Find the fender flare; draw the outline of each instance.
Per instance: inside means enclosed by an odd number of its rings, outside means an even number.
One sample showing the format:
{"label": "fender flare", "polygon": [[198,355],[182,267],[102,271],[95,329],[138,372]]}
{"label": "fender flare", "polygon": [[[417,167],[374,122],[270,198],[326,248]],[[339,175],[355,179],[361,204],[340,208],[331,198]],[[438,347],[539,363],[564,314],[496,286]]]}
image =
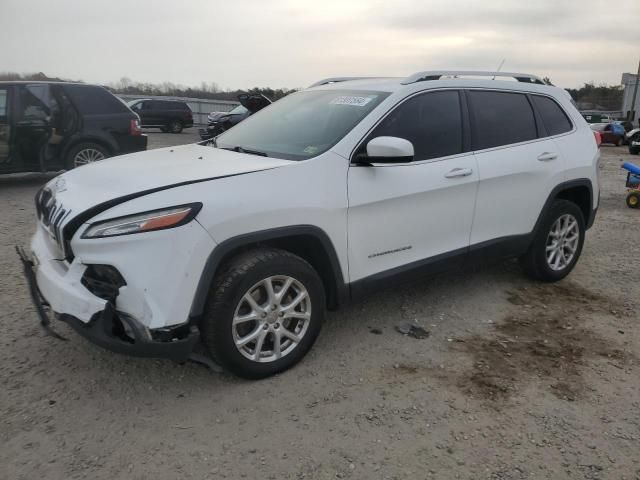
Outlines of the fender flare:
{"label": "fender flare", "polygon": [[553,202],[562,191],[577,187],[586,187],[589,192],[589,214],[587,218],[585,218],[585,228],[588,229],[593,225],[596,213],[593,207],[593,186],[591,180],[587,178],[580,178],[563,182],[555,186],[551,191],[546,201],[541,210],[531,234],[532,239],[550,208]]}
{"label": "fender flare", "polygon": [[244,246],[254,245],[259,243],[299,236],[310,236],[319,241],[330,263],[330,269],[336,289],[337,303],[346,303],[349,298],[349,286],[345,283],[338,257],[333,243],[325,231],[318,227],[311,225],[296,225],[292,226],[280,227],[239,235],[225,240],[216,246],[210,254],[205,264],[192,303],[190,318],[198,318],[203,314],[209,292],[215,275],[223,260],[230,253]]}

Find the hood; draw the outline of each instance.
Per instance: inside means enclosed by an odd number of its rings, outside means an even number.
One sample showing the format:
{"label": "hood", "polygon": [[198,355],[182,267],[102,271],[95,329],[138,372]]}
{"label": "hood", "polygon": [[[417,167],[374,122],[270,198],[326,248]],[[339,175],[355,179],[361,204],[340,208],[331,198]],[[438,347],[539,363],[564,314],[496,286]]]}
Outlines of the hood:
{"label": "hood", "polygon": [[240,94],[237,98],[241,105],[245,107],[247,110],[253,114],[272,103],[267,97],[261,94]]}
{"label": "hood", "polygon": [[226,117],[230,117],[234,115],[235,114],[231,114],[228,112],[210,112],[207,117],[209,122],[216,122],[221,120]]}
{"label": "hood", "polygon": [[71,224],[79,224],[105,210],[125,201],[158,191],[198,182],[208,181],[281,167],[295,162],[234,152],[196,144],[184,146],[153,150],[111,158],[77,168],[57,176],[45,185],[36,198],[38,214],[54,236],[58,236],[64,226]]}

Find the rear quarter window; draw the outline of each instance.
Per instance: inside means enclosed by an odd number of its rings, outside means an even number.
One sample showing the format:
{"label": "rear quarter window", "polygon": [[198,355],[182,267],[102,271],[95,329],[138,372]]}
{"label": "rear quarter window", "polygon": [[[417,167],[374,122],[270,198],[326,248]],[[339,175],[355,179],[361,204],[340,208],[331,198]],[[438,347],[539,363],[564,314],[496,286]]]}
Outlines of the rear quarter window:
{"label": "rear quarter window", "polygon": [[472,90],[467,93],[471,109],[472,137],[473,150],[479,150],[537,139],[537,131],[534,114],[526,95],[519,93],[488,91],[476,91]]}
{"label": "rear quarter window", "polygon": [[559,105],[552,98],[536,95],[532,95],[531,97],[536,109],[542,120],[548,135],[552,136],[561,134],[572,130],[572,123]]}
{"label": "rear quarter window", "polygon": [[83,114],[104,114],[129,113],[129,109],[119,100],[105,89],[98,86],[76,85],[65,85],[64,90],[80,113]]}

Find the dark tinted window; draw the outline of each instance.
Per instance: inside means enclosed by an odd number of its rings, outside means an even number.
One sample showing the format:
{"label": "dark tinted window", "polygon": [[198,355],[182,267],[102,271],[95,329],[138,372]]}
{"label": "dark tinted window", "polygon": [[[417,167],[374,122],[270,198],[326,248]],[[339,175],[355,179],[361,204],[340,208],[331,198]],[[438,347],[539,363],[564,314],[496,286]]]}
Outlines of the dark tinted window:
{"label": "dark tinted window", "polygon": [[171,104],[171,108],[177,110],[188,110],[189,108],[186,103],[182,102],[170,102]]}
{"label": "dark tinted window", "polygon": [[469,91],[469,97],[471,110],[473,149],[478,150],[521,142],[537,138],[537,131],[533,111],[525,94],[487,91]]}
{"label": "dark tinted window", "polygon": [[27,85],[20,88],[20,121],[35,124],[46,124],[50,119],[52,98],[50,92],[49,85],[45,84],[35,84],[33,85]]}
{"label": "dark tinted window", "polygon": [[572,125],[566,114],[556,102],[550,98],[536,95],[532,95],[532,99],[536,109],[541,117],[548,135],[557,135],[572,130]]}
{"label": "dark tinted window", "polygon": [[78,110],[83,114],[99,114],[128,113],[127,107],[120,101],[105,89],[101,87],[81,85],[65,85],[64,90]]}
{"label": "dark tinted window", "polygon": [[7,103],[8,105],[7,98],[8,98],[7,91],[6,89],[0,89],[0,117],[6,117],[7,115]]}
{"label": "dark tinted window", "polygon": [[392,136],[407,139],[413,143],[415,152],[415,160],[422,160],[462,153],[462,125],[459,93],[455,91],[441,91],[423,94],[406,101],[390,113],[374,131],[369,138],[370,139],[380,136]]}

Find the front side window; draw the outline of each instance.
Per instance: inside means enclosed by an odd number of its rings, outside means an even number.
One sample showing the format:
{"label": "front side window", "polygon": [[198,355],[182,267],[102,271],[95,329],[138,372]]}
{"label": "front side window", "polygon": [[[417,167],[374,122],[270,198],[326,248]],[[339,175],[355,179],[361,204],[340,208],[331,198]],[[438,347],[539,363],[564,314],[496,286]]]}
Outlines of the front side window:
{"label": "front side window", "polygon": [[308,90],[289,95],[256,113],[216,138],[216,144],[218,148],[252,151],[272,157],[294,160],[303,160],[322,154],[338,142],[390,94],[386,92],[353,90]]}
{"label": "front side window", "polygon": [[49,86],[45,84],[37,84],[33,85],[28,85],[20,89],[20,121],[39,125],[49,123],[51,112],[51,102],[52,98],[50,92]]}
{"label": "front side window", "polygon": [[468,94],[471,112],[472,134],[472,144],[474,150],[479,150],[537,139],[537,130],[533,111],[527,97],[520,93],[470,90]]}
{"label": "front side window", "polygon": [[550,98],[538,95],[532,95],[531,97],[536,109],[541,117],[548,135],[553,136],[568,132],[572,129],[572,125],[566,114],[556,102]]}
{"label": "front side window", "polygon": [[381,136],[388,136],[404,138],[413,144],[415,153],[414,160],[424,160],[457,154],[463,152],[462,137],[462,119],[459,92],[449,90],[425,93],[409,99],[393,110],[374,130],[367,140]]}
{"label": "front side window", "polygon": [[0,89],[0,117],[6,117],[7,115],[7,103],[8,105],[7,98],[7,90],[5,89]]}

